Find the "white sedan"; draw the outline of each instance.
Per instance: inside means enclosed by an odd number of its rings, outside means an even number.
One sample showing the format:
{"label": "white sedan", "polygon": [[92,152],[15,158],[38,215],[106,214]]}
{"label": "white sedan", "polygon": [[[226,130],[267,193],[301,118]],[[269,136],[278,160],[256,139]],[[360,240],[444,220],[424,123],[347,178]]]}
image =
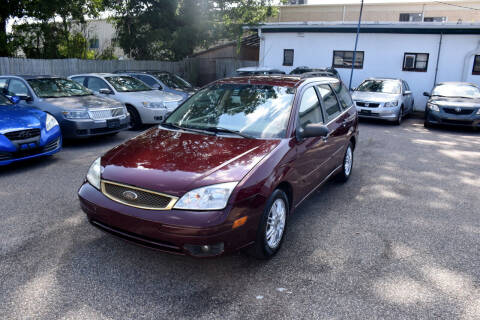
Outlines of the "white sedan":
{"label": "white sedan", "polygon": [[143,82],[133,77],[127,75],[103,73],[92,73],[86,74],[71,75],[69,78],[83,85],[99,95],[113,99],[123,103],[126,107],[130,115],[131,127],[135,129],[144,124],[160,123],[172,112],[176,109],[183,99],[181,96],[174,94],[154,89]]}

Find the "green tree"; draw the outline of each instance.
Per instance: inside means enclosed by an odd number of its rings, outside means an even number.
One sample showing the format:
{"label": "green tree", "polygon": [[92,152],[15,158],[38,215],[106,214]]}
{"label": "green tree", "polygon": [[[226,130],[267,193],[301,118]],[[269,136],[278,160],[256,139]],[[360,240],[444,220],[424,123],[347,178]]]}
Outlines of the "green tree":
{"label": "green tree", "polygon": [[136,0],[113,0],[112,7],[116,13],[116,24],[119,43],[123,50],[136,59],[180,60],[193,53],[196,47],[206,47],[220,40],[227,39],[238,39],[243,34],[242,25],[255,24],[265,20],[276,13],[276,9],[273,5],[274,0]]}

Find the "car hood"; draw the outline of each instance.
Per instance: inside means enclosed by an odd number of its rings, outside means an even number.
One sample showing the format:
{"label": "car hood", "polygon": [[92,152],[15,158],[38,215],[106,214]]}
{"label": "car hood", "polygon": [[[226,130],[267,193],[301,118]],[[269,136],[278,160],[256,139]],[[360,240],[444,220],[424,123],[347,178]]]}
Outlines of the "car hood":
{"label": "car hood", "polygon": [[355,100],[374,102],[385,102],[398,100],[398,99],[400,95],[398,94],[393,94],[374,92],[366,92],[354,91],[352,94],[352,98]]}
{"label": "car hood", "polygon": [[0,134],[13,131],[35,128],[41,128],[45,120],[46,114],[39,110],[34,108],[10,105],[0,105]]}
{"label": "car hood", "polygon": [[479,108],[480,106],[480,99],[459,98],[437,97],[433,96],[428,102],[433,103],[443,107],[451,107],[472,108]]}
{"label": "car hood", "polygon": [[118,94],[126,99],[131,100],[135,100],[139,102],[147,101],[148,102],[166,102],[179,101],[183,100],[183,97],[179,95],[159,90],[154,90],[150,91],[130,92],[119,92]]}
{"label": "car hood", "polygon": [[204,135],[178,131],[166,130],[156,127],[114,148],[102,156],[102,179],[118,182],[152,190],[176,196],[181,196],[188,191],[203,186],[226,182],[239,181],[263,158],[271,152],[279,144],[280,140],[247,139],[233,137]]}
{"label": "car hood", "polygon": [[44,98],[43,101],[47,103],[51,104],[63,109],[89,109],[105,107],[118,107],[122,106],[122,104],[114,100],[96,96],[94,95],[90,95],[86,96],[65,97],[55,98]]}

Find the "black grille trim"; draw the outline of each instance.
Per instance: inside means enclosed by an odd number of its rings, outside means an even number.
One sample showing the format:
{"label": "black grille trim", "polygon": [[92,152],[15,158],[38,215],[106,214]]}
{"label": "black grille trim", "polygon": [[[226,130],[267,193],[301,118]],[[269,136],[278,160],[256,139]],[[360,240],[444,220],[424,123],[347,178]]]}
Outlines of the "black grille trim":
{"label": "black grille trim", "polygon": [[179,254],[183,255],[185,254],[181,247],[175,245],[170,243],[164,242],[160,242],[156,240],[151,239],[129,232],[117,229],[106,225],[102,223],[95,220],[90,220],[90,223],[101,230],[115,236],[127,241],[146,247],[171,253]]}
{"label": "black grille trim", "polygon": [[29,129],[16,131],[5,133],[4,134],[9,140],[14,141],[20,140],[24,140],[40,136],[41,132],[42,131],[38,128],[34,128],[36,129]]}
{"label": "black grille trim", "polygon": [[[357,106],[364,107],[374,108],[378,108],[380,104],[378,103],[361,102],[356,102]],[[368,104],[368,106],[365,105]]]}
{"label": "black grille trim", "polygon": [[465,108],[461,108],[461,110],[457,112],[455,109],[456,108],[443,108],[444,112],[451,114],[462,115],[468,115],[472,114],[475,110],[473,109]]}
{"label": "black grille trim", "polygon": [[[153,191],[119,183],[105,180],[101,180],[101,190],[103,194],[112,200],[126,205],[138,208],[152,210],[168,210],[172,209],[174,204],[177,202],[178,198],[173,196]],[[126,192],[133,192],[137,198],[133,200],[126,198],[123,194]]]}

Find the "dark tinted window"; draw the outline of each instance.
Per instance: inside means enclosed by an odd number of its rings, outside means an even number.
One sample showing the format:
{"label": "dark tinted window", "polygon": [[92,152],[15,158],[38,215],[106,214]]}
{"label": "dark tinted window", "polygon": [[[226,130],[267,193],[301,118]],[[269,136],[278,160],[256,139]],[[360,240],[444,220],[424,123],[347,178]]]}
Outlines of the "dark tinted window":
{"label": "dark tinted window", "polygon": [[286,49],[284,50],[283,65],[286,66],[293,66],[294,58],[294,50],[292,49]]}
{"label": "dark tinted window", "polygon": [[342,109],[346,109],[353,105],[353,102],[349,91],[345,86],[343,83],[338,82],[333,84],[332,85],[332,86],[338,98],[341,105]]}
{"label": "dark tinted window", "polygon": [[480,75],[480,55],[475,55],[474,61],[473,70],[472,74],[476,75]]}
{"label": "dark tinted window", "polygon": [[152,77],[145,75],[135,75],[135,77],[142,81],[150,86],[156,85],[158,83]]}
{"label": "dark tinted window", "polygon": [[318,98],[314,88],[310,86],[303,94],[302,99],[300,103],[299,112],[299,123],[300,127],[304,128],[307,124],[316,123],[323,123],[323,117],[320,106]]}
{"label": "dark tinted window", "polygon": [[341,113],[341,109],[337,99],[334,93],[331,89],[329,85],[318,85],[317,87],[320,93],[323,104],[324,109],[325,109],[328,121],[332,120],[333,119]]}
{"label": "dark tinted window", "polygon": [[110,88],[106,82],[102,79],[95,77],[90,77],[88,78],[87,87],[90,89],[97,92],[101,89],[110,89]]}

